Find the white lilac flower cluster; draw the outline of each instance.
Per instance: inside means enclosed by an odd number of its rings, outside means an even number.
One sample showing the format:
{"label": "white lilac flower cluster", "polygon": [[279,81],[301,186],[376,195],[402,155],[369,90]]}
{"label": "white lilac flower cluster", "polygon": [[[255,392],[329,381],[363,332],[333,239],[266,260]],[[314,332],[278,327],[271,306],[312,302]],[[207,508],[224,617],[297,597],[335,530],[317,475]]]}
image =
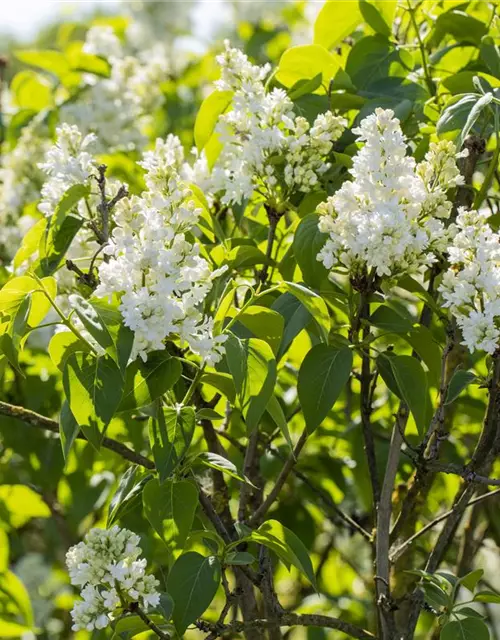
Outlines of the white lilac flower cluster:
{"label": "white lilac flower cluster", "polygon": [[147,172],[145,178],[147,190],[140,195],[121,200],[117,206],[114,220],[116,225],[109,244],[105,250],[110,260],[101,263],[99,270],[100,284],[95,292],[96,296],[110,296],[116,292],[121,298],[120,308],[125,324],[135,332],[133,359],[138,355],[145,360],[149,351],[165,349],[165,338],[176,335],[207,363],[212,364],[218,361],[222,354],[223,336],[213,337],[213,320],[204,316],[201,308],[214,280],[224,269],[213,271],[208,263],[199,253],[199,245],[188,240],[188,235],[197,223],[201,210],[197,205],[190,190],[183,183],[179,174],[184,158],[182,146],[177,136],[169,135],[165,141],[158,139],[154,150],[145,153],[141,165]]}
{"label": "white lilac flower cluster", "polygon": [[[232,108],[220,116],[215,130],[222,145],[222,150],[210,173],[200,185],[203,189],[219,196],[222,203],[227,204],[241,203],[243,199],[250,198],[256,189],[270,198],[285,201],[293,190],[307,192],[317,187],[321,177],[330,167],[327,157],[334,143],[340,136],[346,124],[344,119],[327,112],[318,116],[311,127],[305,118],[295,115],[292,102],[284,90],[276,88],[267,94],[264,82],[270,71],[270,65],[258,66],[251,64],[246,55],[226,42],[224,52],[216,57],[221,69],[221,78],[216,84],[217,90],[233,92]],[[194,168],[195,172],[200,169],[200,163],[206,170],[206,162],[202,156]]]}
{"label": "white lilac flower cluster", "polygon": [[37,208],[45,215],[49,216],[53,214],[57,205],[66,191],[73,185],[88,183],[92,175],[96,173],[96,164],[92,154],[97,137],[93,134],[83,135],[77,126],[65,123],[56,129],[56,143],[47,151],[44,161],[37,165],[48,177],[41,190],[41,200]]}
{"label": "white lilac flower cluster", "polygon": [[25,206],[37,202],[39,197],[40,189],[45,176],[38,166],[38,162],[42,160],[51,143],[40,135],[38,123],[34,122],[23,129],[15,147],[1,155],[0,176],[0,225],[2,229],[2,236],[0,241],[2,257],[7,259],[12,257],[23,235],[35,221],[33,217],[23,214]]}
{"label": "white lilac flower cluster", "polygon": [[121,42],[111,27],[93,26],[87,33],[84,52],[107,58],[110,65],[110,78],[101,78],[85,73],[83,90],[77,100],[66,102],[60,109],[61,120],[76,125],[85,133],[96,133],[100,152],[108,153],[112,150],[121,149],[130,150],[144,147],[147,142],[146,129],[151,122],[154,111],[163,104],[163,97],[160,86],[167,76],[167,63],[164,57],[153,57],[143,60],[136,56],[126,55]]}
{"label": "white lilac flower cluster", "polygon": [[126,33],[127,40],[137,51],[145,51],[159,44],[166,44],[171,45],[173,40],[176,36],[188,33],[192,27],[191,23],[192,13],[196,4],[190,0],[184,0],[176,4],[174,12],[171,4],[167,2],[151,2],[147,0],[134,0],[134,2],[123,0],[123,10],[130,18]]}
{"label": "white lilac flower cluster", "polygon": [[350,172],[354,180],[345,182],[339,190],[317,209],[320,214],[319,229],[330,236],[317,257],[329,270],[340,267],[347,269],[351,275],[372,274],[379,276],[395,277],[416,271],[420,266],[432,264],[438,255],[444,252],[454,231],[453,225],[447,226],[443,220],[451,214],[451,203],[447,198],[447,190],[461,183],[462,179],[456,165],[456,148],[449,142],[432,143],[424,161],[418,164],[407,153],[406,142],[399,123],[392,110],[378,108],[373,114],[365,118],[354,132],[364,144],[353,159],[353,165]]}
{"label": "white lilac flower cluster", "polygon": [[273,2],[261,2],[257,3],[243,2],[238,0],[234,0],[230,3],[231,15],[231,19],[234,25],[242,22],[249,23],[253,25],[258,25],[263,23],[267,26],[275,27],[283,23],[285,11],[290,8],[290,3],[286,0],[273,0]]}
{"label": "white lilac flower cluster", "polygon": [[500,235],[492,230],[486,220],[490,212],[476,211],[468,211],[463,208],[459,210],[456,222],[458,230],[448,251],[450,268],[444,274],[440,290],[444,300],[444,306],[450,308],[463,334],[463,343],[471,352],[482,350],[492,355],[498,347],[500,336]]}
{"label": "white lilac flower cluster", "polygon": [[71,582],[75,586],[80,587],[82,600],[76,602],[71,613],[74,631],[101,629],[106,627],[116,615],[120,614],[120,608],[132,602],[137,602],[146,610],[159,604],[160,596],[157,590],[159,582],[154,576],[145,574],[147,560],[138,558],[141,553],[139,536],[126,529],[121,529],[115,525],[110,530],[96,529],[90,530],[83,541],[67,550],[66,560]]}

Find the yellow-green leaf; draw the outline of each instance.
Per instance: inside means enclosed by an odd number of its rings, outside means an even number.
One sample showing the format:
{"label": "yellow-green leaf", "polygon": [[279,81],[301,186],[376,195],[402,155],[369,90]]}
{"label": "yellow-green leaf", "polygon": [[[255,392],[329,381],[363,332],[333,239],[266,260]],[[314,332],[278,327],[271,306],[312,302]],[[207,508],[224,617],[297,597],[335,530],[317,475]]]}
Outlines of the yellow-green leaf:
{"label": "yellow-green leaf", "polygon": [[233,92],[229,91],[215,91],[202,102],[197,115],[194,127],[194,139],[198,150],[201,151],[206,145],[213,133],[218,120],[219,116],[224,113],[231,103],[233,96]]}
{"label": "yellow-green leaf", "polygon": [[352,33],[363,20],[359,7],[358,0],[344,0],[342,3],[337,0],[328,0],[324,5],[318,15],[314,27],[314,43],[330,49],[338,44],[345,38]]}
{"label": "yellow-green leaf", "polygon": [[335,56],[322,46],[317,44],[310,45],[301,45],[289,48],[281,57],[276,75],[276,79],[286,87],[290,87],[300,80],[311,79],[321,73],[322,79],[322,85],[317,88],[314,93],[321,94],[325,93],[330,81],[340,67],[339,62]]}

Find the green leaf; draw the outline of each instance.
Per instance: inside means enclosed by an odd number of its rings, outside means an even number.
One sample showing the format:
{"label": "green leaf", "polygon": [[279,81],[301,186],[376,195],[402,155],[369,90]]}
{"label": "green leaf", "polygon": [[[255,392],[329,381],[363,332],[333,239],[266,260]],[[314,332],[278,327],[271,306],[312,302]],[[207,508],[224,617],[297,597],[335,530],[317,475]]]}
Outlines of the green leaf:
{"label": "green leaf", "polygon": [[166,593],[162,593],[160,596],[160,603],[159,607],[158,607],[161,611],[163,615],[166,620],[170,620],[172,616],[173,611],[174,603],[171,597]]}
{"label": "green leaf", "polygon": [[491,36],[484,36],[481,41],[481,48],[480,46],[481,57],[484,61],[493,75],[498,78],[500,78],[500,50]]}
{"label": "green leaf", "polygon": [[383,16],[375,4],[367,1],[369,0],[360,0],[359,7],[364,20],[374,31],[387,37],[391,35],[391,25],[387,24]]}
{"label": "green leaf", "polygon": [[9,563],[9,539],[5,529],[1,528],[0,531],[0,574],[4,573],[8,569]]}
{"label": "green leaf", "polygon": [[303,305],[311,315],[318,326],[322,339],[327,343],[331,325],[330,318],[326,304],[320,296],[302,285],[290,282],[286,282],[282,284],[282,288],[296,297]]}
{"label": "green leaf", "polygon": [[[396,63],[401,63],[401,55],[399,50],[394,47],[387,37],[378,34],[361,37],[354,45],[349,52],[345,66],[345,70],[351,79],[352,83],[359,89],[368,90],[377,82],[386,82],[389,75],[391,64]],[[394,88],[391,84],[390,96],[394,98]],[[380,106],[380,99],[378,99],[371,109],[376,106]]]}
{"label": "green leaf", "polygon": [[127,470],[121,479],[118,488],[113,497],[108,508],[107,527],[111,527],[117,520],[123,517],[133,509],[140,506],[142,511],[142,493],[147,483],[151,481],[153,477],[151,473],[145,473],[144,470],[134,465]]}
{"label": "green leaf", "polygon": [[450,404],[456,400],[462,391],[470,384],[478,380],[474,372],[462,370],[456,370],[453,374],[448,387],[445,404]]}
{"label": "green leaf", "polygon": [[198,503],[198,492],[195,486],[186,480],[178,481],[169,479],[161,484],[158,480],[154,479],[146,484],[143,491],[143,503],[145,515],[156,532],[168,547],[169,553],[172,557],[177,552],[182,550],[192,527],[195,513]]}
{"label": "green leaf", "polygon": [[40,249],[40,266],[41,272],[45,275],[49,275],[55,272],[61,264],[74,238],[80,229],[83,223],[82,219],[73,215],[67,214],[57,231],[52,233],[49,238],[46,230],[44,239],[42,241]]}
{"label": "green leaf", "polygon": [[315,77],[309,80],[305,79],[302,79],[298,81],[292,86],[288,92],[288,96],[292,101],[297,99],[304,95],[308,94],[313,93],[321,86],[322,80],[322,74],[318,73]]}
{"label": "green leaf", "polygon": [[16,74],[12,80],[10,87],[12,98],[15,105],[22,109],[27,109],[39,112],[49,107],[53,106],[53,99],[52,88],[49,82],[42,77],[41,75],[30,70],[25,70]]}
{"label": "green leaf", "polygon": [[6,595],[9,607],[15,607],[24,624],[32,627],[34,624],[34,618],[33,611],[29,595],[25,586],[18,576],[11,571],[6,571],[0,575],[0,598]]}
{"label": "green leaf", "polygon": [[432,333],[427,327],[420,325],[415,325],[409,333],[404,339],[409,343],[428,368],[429,383],[437,387],[439,384],[441,372],[442,353],[441,349]]}
{"label": "green leaf", "polygon": [[324,265],[316,258],[323,247],[327,238],[327,234],[321,233],[318,227],[319,217],[316,213],[312,213],[301,220],[295,232],[293,243],[294,254],[303,276],[304,281],[314,288],[319,289],[322,282],[329,275]]}
{"label": "green leaf", "polygon": [[68,188],[61,198],[49,220],[46,230],[46,236],[45,240],[46,246],[53,246],[56,238],[62,227],[63,223],[66,218],[67,214],[71,212],[82,198],[88,197],[90,193],[90,189],[87,185],[81,184],[76,184]]}
{"label": "green leaf", "polygon": [[23,625],[7,620],[0,618],[0,637],[4,639],[11,638],[21,638],[26,637],[25,634],[27,635],[32,633],[32,627]]}
{"label": "green leaf", "polygon": [[165,407],[158,409],[157,416],[149,419],[149,433],[150,443],[156,467],[158,471],[160,482],[169,477],[181,462],[188,450],[193,437],[195,426],[195,413],[192,407],[173,408]]}
{"label": "green leaf", "polygon": [[466,618],[462,620],[448,622],[442,629],[440,635],[440,640],[489,640],[490,636],[488,629],[484,621],[476,618]]}
{"label": "green leaf", "polygon": [[203,420],[216,421],[224,419],[224,416],[209,408],[202,408],[196,412],[196,422],[199,422]]}
{"label": "green leaf", "polygon": [[52,516],[50,510],[38,493],[29,487],[21,484],[2,484],[0,487],[0,504],[2,512],[2,520],[8,528],[10,526],[16,529],[22,527],[33,518],[48,518]]}
{"label": "green leaf", "polygon": [[383,304],[378,307],[369,318],[369,322],[376,327],[388,332],[399,333],[405,333],[413,330],[413,324],[405,317],[398,313],[395,309]]}
{"label": "green leaf", "polygon": [[430,583],[423,583],[421,586],[424,592],[425,596],[425,600],[434,608],[438,610],[449,605],[450,604],[450,600],[447,592],[437,585],[429,582]]}
{"label": "green leaf", "polygon": [[388,359],[402,398],[408,406],[414,418],[419,434],[422,435],[425,431],[427,427],[428,409],[428,385],[427,376],[420,362],[414,357],[402,355],[396,355]]}
{"label": "green leaf", "polygon": [[18,354],[18,350],[11,335],[8,333],[4,333],[0,335],[0,354],[3,354],[7,359],[9,363],[18,373],[22,377],[24,377],[24,373],[19,363]]}
{"label": "green leaf", "polygon": [[236,399],[236,392],[233,380],[230,374],[219,372],[207,372],[202,375],[201,382],[213,387],[222,394],[232,403],[234,403]]}
{"label": "green leaf", "polygon": [[248,482],[243,475],[231,461],[220,455],[209,452],[202,452],[195,457],[195,462],[222,472],[242,482]]}
{"label": "green leaf", "polygon": [[298,298],[290,292],[286,292],[279,296],[273,303],[271,308],[281,314],[284,319],[284,327],[283,336],[277,356],[278,362],[286,352],[295,338],[302,330],[306,328],[312,318],[311,314]]}
{"label": "green leaf", "polygon": [[219,118],[228,108],[232,102],[234,93],[230,91],[218,91],[216,90],[203,100],[195,120],[194,131],[194,138],[197,149],[201,151],[205,146],[214,132],[215,127]]}
{"label": "green leaf", "polygon": [[291,449],[293,449],[293,445],[288,427],[288,424],[284,412],[278,399],[273,395],[270,399],[266,408],[267,411],[272,419],[280,430],[283,436]]}
{"label": "green leaf", "polygon": [[123,397],[118,408],[118,412],[128,411],[148,405],[172,388],[181,376],[182,368],[180,362],[165,351],[156,351],[148,354],[147,362],[137,359],[128,366],[125,373],[125,383]]}
{"label": "green leaf", "polygon": [[323,6],[316,19],[314,26],[314,43],[324,46],[327,49],[331,49],[352,33],[363,20],[357,0],[348,0],[342,7],[334,0],[328,0]]}
{"label": "green leaf", "polygon": [[124,325],[123,318],[119,308],[119,302],[114,298],[111,303],[106,299],[102,298],[100,299],[91,299],[90,302],[99,319],[100,323],[104,327],[111,337],[111,344],[106,348],[109,353],[117,363],[121,371],[125,371],[132,351],[134,338],[134,332]]}
{"label": "green leaf", "polygon": [[273,393],[276,380],[276,361],[270,346],[262,340],[251,338],[242,340],[231,334],[225,344],[227,363],[234,382],[240,406],[248,428],[250,432],[256,428],[262,416]]}
{"label": "green leaf", "polygon": [[459,579],[460,584],[462,585],[472,592],[474,591],[478,583],[484,575],[484,569],[477,569],[468,573],[464,576]]}
{"label": "green leaf", "polygon": [[210,553],[214,553],[217,555],[222,555],[226,546],[224,540],[214,531],[206,529],[200,530],[192,531],[189,536],[186,544],[186,548],[190,548],[191,546],[200,544],[209,549]]}
{"label": "green leaf", "polygon": [[439,15],[434,26],[434,31],[432,39],[434,46],[438,44],[445,34],[451,34],[457,42],[466,42],[479,45],[483,36],[486,35],[487,28],[484,23],[463,11],[456,9],[452,9]]}
{"label": "green leaf", "polygon": [[256,558],[251,554],[247,552],[231,552],[226,555],[224,560],[226,564],[231,565],[249,565],[256,562]]}
{"label": "green leaf", "polygon": [[131,465],[125,472],[120,479],[119,484],[111,500],[108,510],[107,528],[109,527],[114,519],[114,515],[119,507],[135,484],[137,476],[141,473],[140,468],[136,465]]}
{"label": "green leaf", "polygon": [[25,299],[34,291],[40,288],[35,279],[29,276],[20,276],[12,279],[7,282],[0,291],[0,314],[5,318],[14,318]]}
{"label": "green leaf", "polygon": [[214,334],[216,335],[220,333],[224,325],[224,321],[228,315],[229,311],[234,307],[234,300],[236,292],[236,288],[230,283],[224,291],[225,295],[224,294],[218,306],[214,319]]}
{"label": "green leaf", "polygon": [[70,64],[73,71],[89,73],[105,78],[110,76],[111,67],[108,61],[101,57],[83,52],[75,41],[74,48],[70,47],[67,51]]}
{"label": "green leaf", "polygon": [[245,326],[257,338],[263,340],[270,345],[275,355],[278,351],[282,339],[284,326],[284,318],[277,312],[268,308],[255,305],[250,307],[238,314],[238,322]]}
{"label": "green leaf", "polygon": [[220,583],[221,577],[221,568],[219,560],[215,556],[205,557],[195,552],[189,552],[179,557],[168,574],[167,583],[167,590],[174,602],[173,622],[178,633],[181,637],[188,626],[203,614],[212,602]]}
{"label": "green leaf", "polygon": [[66,460],[80,430],[79,426],[69,407],[67,400],[65,400],[62,405],[60,414],[59,427],[60,437],[64,458]]}
{"label": "green leaf", "polygon": [[441,136],[446,133],[457,131],[462,129],[474,104],[477,102],[478,96],[475,94],[458,95],[448,102],[447,106],[442,112],[436,124],[436,133]]}
{"label": "green leaf", "polygon": [[254,246],[250,245],[238,245],[229,252],[226,261],[234,269],[241,269],[263,264],[272,264],[272,263],[261,250]]}
{"label": "green leaf", "polygon": [[350,376],[353,362],[352,351],[348,348],[338,349],[332,346],[319,344],[312,348],[306,356],[299,371],[298,380],[298,394],[308,430],[310,434],[320,425],[334,405]]}
{"label": "green leaf", "polygon": [[322,85],[317,88],[314,93],[325,94],[330,81],[340,67],[339,60],[324,47],[317,44],[310,45],[300,45],[292,47],[286,50],[281,57],[275,77],[282,84],[286,87],[291,87],[301,80],[311,80],[320,74],[322,78]]}
{"label": "green leaf", "polygon": [[39,250],[40,243],[44,235],[46,227],[48,222],[47,218],[42,218],[32,226],[24,236],[21,245],[14,256],[13,263],[15,269],[18,269],[24,262]]}
{"label": "green leaf", "polygon": [[106,326],[97,311],[89,301],[77,294],[73,294],[69,296],[69,303],[76,313],[89,333],[104,350],[114,346],[113,340]]}
{"label": "green leaf", "polygon": [[475,602],[489,603],[494,604],[500,604],[500,594],[496,593],[492,591],[482,591],[475,594],[474,599]]}
{"label": "green leaf", "polygon": [[48,352],[55,366],[62,371],[67,357],[72,354],[79,351],[88,353],[90,350],[88,344],[83,342],[70,331],[61,331],[54,334],[51,339],[48,346]]}
{"label": "green leaf", "polygon": [[312,585],[316,588],[316,580],[312,564],[306,548],[296,534],[276,520],[268,520],[261,525],[258,529],[250,534],[247,539],[263,545],[274,551],[285,564],[294,566],[309,579]]}
{"label": "green leaf", "polygon": [[483,618],[482,614],[471,607],[460,607],[460,609],[454,609],[454,613],[468,617],[478,618],[482,619]]}
{"label": "green leaf", "polygon": [[479,98],[470,111],[464,126],[457,141],[457,148],[460,149],[468,135],[484,109],[493,101],[493,93],[487,93]]}
{"label": "green leaf", "polygon": [[124,381],[119,369],[114,361],[108,356],[96,357],[90,354],[77,352],[72,354],[67,358],[63,373],[63,387],[69,407],[82,430],[93,445],[98,447],[106,429],[117,409],[122,397]]}
{"label": "green leaf", "polygon": [[48,49],[46,50],[21,50],[15,52],[15,57],[22,62],[39,68],[54,74],[55,75],[60,78],[69,72],[69,66],[64,54],[58,51]]}
{"label": "green leaf", "polygon": [[[148,631],[149,627],[142,620],[138,615],[132,615],[128,614],[119,618],[114,622],[113,627],[114,633],[112,638],[119,638],[122,640],[129,640],[138,635]],[[171,629],[171,625],[166,624],[165,620],[162,616],[155,614],[150,614],[148,611],[148,617],[161,629],[167,633]]]}

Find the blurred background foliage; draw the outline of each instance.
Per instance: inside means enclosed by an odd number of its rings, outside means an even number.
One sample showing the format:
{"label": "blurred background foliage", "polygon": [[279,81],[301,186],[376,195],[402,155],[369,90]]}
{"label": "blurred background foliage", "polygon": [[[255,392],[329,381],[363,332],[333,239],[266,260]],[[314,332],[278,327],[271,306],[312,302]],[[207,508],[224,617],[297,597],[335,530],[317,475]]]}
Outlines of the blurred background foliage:
{"label": "blurred background foliage", "polygon": [[[420,2],[360,2],[266,2],[230,3],[229,21],[207,42],[192,34],[192,3],[117,3],[115,15],[97,13],[81,22],[64,21],[43,28],[30,44],[3,37],[0,50],[5,57],[2,99],[3,154],[15,149],[25,124],[41,114],[50,131],[57,124],[60,100],[72,100],[82,74],[96,72],[94,58],[72,63],[90,25],[110,24],[135,52],[158,45],[168,51],[169,71],[160,88],[165,102],[155,110],[148,135],[151,140],[175,131],[188,151],[194,144],[193,129],[199,107],[218,75],[214,59],[225,37],[245,51],[254,62],[279,65],[278,80],[286,87],[304,88],[294,103],[308,119],[329,107],[346,115],[352,125],[379,106],[393,108],[412,142],[416,159],[422,158],[433,135],[456,137],[485,88],[497,95],[500,87],[500,26],[495,3],[427,0]],[[105,526],[109,502],[126,467],[122,459],[104,448],[98,455],[88,443],[77,441],[65,464],[58,438],[2,416],[0,420],[0,637],[48,640],[109,638],[109,631],[72,633],[69,612],[75,599],[64,568],[64,551],[92,526]],[[371,623],[371,557],[362,539],[339,519],[336,504],[363,526],[369,526],[370,489],[358,419],[348,420],[342,399],[315,433],[297,468],[311,483],[292,475],[271,515],[299,535],[311,555],[320,586],[320,597],[294,568],[276,567],[276,586],[283,605],[304,612],[325,610],[365,627]],[[42,339],[32,338],[20,355],[20,373],[1,360],[0,399],[49,416],[58,416],[62,392],[61,373],[47,353]],[[454,434],[444,445],[447,459],[458,460],[480,430],[485,404],[486,391],[476,386],[456,401]],[[295,413],[297,373],[306,353],[317,340],[312,322],[295,337],[277,382],[293,435],[303,430],[303,415]],[[478,565],[485,569],[484,584],[499,589],[500,501],[485,502],[480,514],[484,535]],[[325,283],[325,270],[296,245],[293,255],[290,238],[283,236],[278,258],[281,274],[300,268],[306,284],[318,290]],[[310,84],[323,68],[320,54],[288,61],[281,56],[290,46],[313,43],[331,52],[337,69],[326,92]],[[121,524],[140,534],[145,557],[159,570],[165,550],[158,538],[153,538],[139,505],[121,517]],[[384,391],[376,397],[373,416],[379,456],[386,452],[398,399]],[[448,508],[460,481],[454,476],[440,475],[422,515],[426,521]],[[243,220],[234,237],[250,236],[252,245],[262,250],[266,234],[264,213],[250,208],[232,212]],[[270,421],[263,425],[272,441],[261,461],[261,472],[272,484],[287,448]],[[106,434],[142,450],[144,442],[144,423],[115,416]],[[112,174],[140,187],[141,178],[130,166],[138,151],[113,151],[105,158]],[[13,247],[4,238],[22,215],[37,216],[33,202],[23,202],[22,210],[12,211],[0,230],[4,264],[0,277],[5,281]],[[242,418],[235,412],[227,429],[236,443],[226,442],[228,457],[239,467],[243,461],[237,438],[244,436]],[[483,169],[488,165],[495,142],[493,121],[480,112],[471,129],[489,140]],[[429,362],[439,363],[443,332],[437,322],[423,338]],[[338,632],[311,628],[290,630],[286,636],[295,640],[324,640],[342,637]],[[401,468],[394,503],[396,512],[404,497],[413,468],[409,460]],[[342,326],[347,317],[335,302],[335,287],[322,290],[337,325]],[[352,134],[347,130],[338,159],[348,167],[354,151]],[[499,222],[497,173],[485,204]],[[483,606],[494,638],[500,637],[500,617],[491,605]],[[430,638],[433,615],[422,613],[417,638]],[[251,259],[237,261],[233,253],[231,267],[242,277],[256,265]],[[25,51],[57,52],[31,65]],[[403,337],[386,339],[403,353],[413,349]],[[427,553],[430,541],[422,536],[412,554]],[[486,365],[479,355],[467,363],[485,375]],[[298,219],[315,208],[312,202],[298,203]],[[222,601],[222,592],[206,615],[215,620]],[[333,171],[329,191],[336,189],[343,178]],[[239,482],[229,479],[230,495],[238,496]],[[477,171],[476,191],[480,190],[485,171]],[[205,446],[199,426],[195,446]],[[202,638],[201,632],[188,631],[185,638]],[[352,392],[355,397],[360,387],[355,380]],[[392,303],[408,314],[394,296]],[[130,35],[135,24],[137,41]]]}

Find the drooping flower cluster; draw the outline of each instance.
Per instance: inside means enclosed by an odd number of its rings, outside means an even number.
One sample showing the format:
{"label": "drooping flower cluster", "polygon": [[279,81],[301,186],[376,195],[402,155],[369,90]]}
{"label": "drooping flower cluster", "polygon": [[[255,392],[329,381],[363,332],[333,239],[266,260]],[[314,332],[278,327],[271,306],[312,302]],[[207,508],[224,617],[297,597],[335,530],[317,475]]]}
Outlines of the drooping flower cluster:
{"label": "drooping flower cluster", "polygon": [[56,129],[57,138],[55,143],[48,151],[43,162],[38,165],[49,178],[44,184],[41,191],[41,201],[38,207],[45,216],[50,216],[66,191],[73,185],[88,183],[91,176],[95,174],[96,164],[91,152],[96,141],[96,136],[93,134],[83,135],[77,126],[65,123]]}
{"label": "drooping flower cluster", "polygon": [[192,13],[195,3],[190,0],[184,0],[176,4],[174,11],[171,4],[164,2],[150,2],[146,0],[134,0],[134,2],[122,0],[124,12],[131,18],[127,27],[126,34],[127,39],[135,49],[145,51],[151,47],[161,43],[166,44],[171,44],[174,37],[180,35],[188,33],[191,28],[191,21]]}
{"label": "drooping flower cluster", "polygon": [[332,148],[333,142],[339,138],[346,124],[345,120],[328,112],[318,116],[311,127],[305,118],[295,115],[292,102],[284,90],[276,88],[267,94],[264,82],[270,71],[270,65],[258,66],[252,65],[244,53],[231,47],[226,41],[226,50],[216,58],[221,68],[221,78],[216,84],[218,90],[233,92],[232,108],[220,116],[215,130],[222,145],[222,150],[210,174],[200,186],[219,196],[222,203],[231,204],[240,203],[258,190],[275,199],[286,199],[293,190],[307,192],[315,188],[330,165],[326,159]]}
{"label": "drooping flower cluster", "polygon": [[35,220],[30,216],[24,216],[24,210],[27,205],[35,203],[39,196],[41,186],[45,176],[38,166],[38,162],[42,160],[51,143],[39,134],[39,124],[34,122],[23,129],[15,147],[9,151],[5,150],[1,157],[0,176],[0,225],[2,229],[2,235],[0,241],[0,257],[10,258],[15,251],[20,239]]}
{"label": "drooping flower cluster", "polygon": [[164,101],[160,86],[167,76],[167,64],[165,58],[153,57],[144,60],[126,54],[119,39],[110,27],[96,26],[89,30],[84,47],[84,52],[106,57],[110,65],[110,78],[101,78],[88,74],[84,74],[84,85],[77,100],[69,101],[60,107],[61,120],[76,125],[85,133],[96,133],[100,151],[108,154],[110,150],[143,148],[148,141],[144,131],[150,122],[154,112]]}
{"label": "drooping flower cluster", "polygon": [[440,290],[444,300],[444,306],[449,307],[462,331],[464,342],[470,351],[481,350],[493,355],[498,346],[500,338],[500,235],[492,230],[487,221],[488,212],[460,209],[456,222],[458,230],[448,251],[450,267],[444,274]]}
{"label": "drooping flower cluster", "polygon": [[158,139],[154,151],[147,152],[141,165],[147,172],[145,177],[147,189],[140,197],[134,196],[118,202],[115,217],[116,227],[106,251],[110,259],[99,266],[100,285],[95,293],[99,296],[109,296],[116,293],[121,295],[120,308],[125,324],[135,332],[133,357],[139,356],[145,360],[149,351],[165,349],[165,338],[176,335],[207,363],[217,362],[221,358],[223,336],[214,337],[212,333],[212,320],[204,316],[201,307],[212,286],[213,281],[224,269],[213,271],[207,261],[199,253],[199,245],[189,241],[188,234],[197,223],[201,210],[193,198],[193,193],[182,183],[179,173],[183,160],[183,151],[178,137],[170,135],[165,141]]}
{"label": "drooping flower cluster", "polygon": [[394,277],[417,270],[421,265],[428,265],[435,261],[436,255],[444,252],[454,229],[446,226],[442,219],[449,217],[451,205],[446,196],[447,190],[461,183],[461,177],[456,166],[456,151],[454,145],[448,142],[432,143],[424,161],[417,165],[414,159],[408,155],[404,136],[399,123],[392,110],[377,108],[375,113],[365,118],[354,132],[364,144],[353,159],[352,181],[346,181],[336,193],[318,207],[320,216],[319,229],[330,236],[317,258],[329,269],[344,267],[353,275],[372,272],[378,276]]}
{"label": "drooping flower cluster", "polygon": [[86,535],[84,541],[70,548],[65,558],[72,584],[81,588],[82,600],[76,602],[71,613],[74,631],[101,629],[109,625],[112,619],[120,613],[119,609],[131,602],[137,602],[146,610],[159,604],[160,596],[157,590],[159,582],[153,575],[146,575],[146,559],[138,559],[141,553],[139,536],[126,529],[121,529],[116,525],[108,530],[94,528]]}

